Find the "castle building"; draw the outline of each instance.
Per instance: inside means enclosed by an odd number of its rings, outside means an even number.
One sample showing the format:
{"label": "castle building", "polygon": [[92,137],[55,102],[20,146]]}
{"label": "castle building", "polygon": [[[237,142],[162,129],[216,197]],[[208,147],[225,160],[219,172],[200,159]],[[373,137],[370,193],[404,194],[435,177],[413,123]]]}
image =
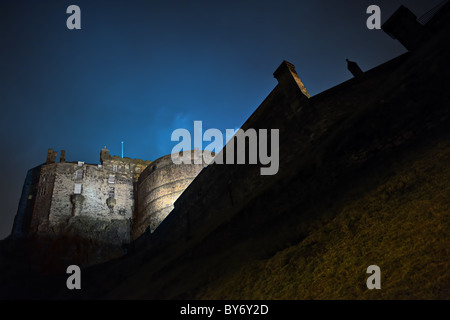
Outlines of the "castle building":
{"label": "castle building", "polygon": [[[380,237],[384,237],[384,247],[400,249],[382,263],[394,261],[396,265],[409,266],[409,273],[416,275],[418,262],[425,255],[428,261],[436,261],[436,271],[448,264],[447,246],[433,248],[442,239],[448,203],[445,192],[437,192],[435,199],[427,196],[440,190],[448,181],[436,178],[436,184],[422,193],[418,185],[431,183],[427,174],[440,175],[440,166],[446,165],[450,123],[450,93],[447,89],[450,47],[445,45],[449,38],[450,2],[420,29],[424,36],[418,41],[413,32],[417,25],[413,16],[401,7],[382,27],[408,48],[408,52],[363,73],[357,71],[354,77],[311,98],[292,64],[284,60],[274,73],[278,83],[241,128],[280,128],[279,171],[276,175],[260,175],[260,164],[222,165],[218,164],[178,167],[166,156],[152,162],[110,156],[106,148],[101,151],[102,166],[65,162],[64,151],[60,163],[56,163],[56,153],[50,149],[46,163],[28,171],[12,236],[55,235],[80,234],[82,239],[119,243],[132,239],[124,259],[90,269],[82,285],[90,290],[80,290],[77,297],[69,290],[60,290],[64,283],[58,274],[55,283],[46,282],[49,297],[129,299],[194,299],[205,297],[242,297],[243,290],[233,290],[232,284],[242,281],[254,288],[263,283],[264,292],[257,292],[257,296],[280,292],[280,283],[291,289],[292,279],[289,275],[281,279],[273,269],[314,273],[319,268],[331,270],[330,277],[336,278],[335,269],[328,266],[338,263],[358,272],[347,283],[352,289],[358,273],[366,267],[364,257],[380,257]],[[50,240],[54,247],[43,250],[61,265],[60,272],[80,260],[89,264],[111,259],[114,252],[104,245],[90,244],[85,248],[79,238],[60,244]],[[26,279],[33,281],[37,295],[41,298],[45,278],[31,277],[12,278],[22,298]],[[446,281],[428,282],[424,296],[441,298]],[[425,209],[430,199],[440,200],[442,208],[410,213],[411,204],[422,203]],[[399,234],[395,226],[384,236],[384,223],[402,224],[401,216],[408,217],[406,228]],[[410,243],[420,226],[426,226],[418,242],[420,248],[425,239],[431,239],[419,250]],[[314,282],[297,280],[307,298],[315,289]],[[342,293],[339,286],[323,286],[331,298]],[[347,245],[352,238],[363,240],[366,251]],[[435,153],[442,161],[428,166],[414,159],[428,160]],[[371,212],[378,216],[372,223],[359,225]],[[234,155],[235,144],[229,144],[221,150],[223,156],[231,149]],[[0,286],[11,298],[11,287]],[[398,288],[387,294],[398,299]],[[429,272],[420,272],[423,279],[430,279]],[[410,286],[399,288],[408,296]],[[295,289],[286,291],[297,297],[299,290]],[[438,223],[425,223],[432,215]],[[255,271],[255,284],[247,275]],[[322,265],[324,254],[328,255],[329,261]],[[410,223],[418,220],[416,228],[410,228]],[[63,262],[58,254],[65,255],[69,258]],[[338,246],[328,248],[337,238]],[[369,238],[366,227],[372,230]],[[364,293],[356,297],[368,298]],[[355,297],[354,289],[348,296]],[[77,253],[89,255],[80,258]],[[400,215],[397,209],[404,208]]]}
{"label": "castle building", "polygon": [[[45,163],[29,170],[24,184],[17,214],[14,223],[12,233],[12,238],[37,237],[47,238],[72,237],[78,242],[80,238],[94,244],[95,250],[107,246],[115,248],[113,256],[122,255],[122,247],[145,232],[153,232],[173,208],[173,203],[203,168],[206,164],[173,164],[170,154],[153,162],[139,159],[124,158],[110,155],[106,146],[100,151],[100,164],[90,164],[79,161],[66,162],[64,149],[60,155],[60,162],[56,161],[57,153],[49,148]],[[111,252],[87,258],[86,263],[98,262],[111,258]],[[192,152],[194,157],[202,157],[202,151],[184,151]]]}

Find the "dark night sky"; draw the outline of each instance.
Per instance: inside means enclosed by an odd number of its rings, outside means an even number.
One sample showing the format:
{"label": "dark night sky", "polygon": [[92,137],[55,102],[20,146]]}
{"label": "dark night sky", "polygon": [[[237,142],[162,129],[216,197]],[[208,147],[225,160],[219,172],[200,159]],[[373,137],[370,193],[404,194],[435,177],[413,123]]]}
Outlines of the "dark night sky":
{"label": "dark night sky", "polygon": [[[170,153],[176,143],[169,140],[175,128],[185,128],[193,132],[193,120],[203,120],[203,129],[214,128],[222,130],[240,127],[277,84],[272,74],[283,60],[291,61],[312,96],[351,78],[344,58],[356,61],[364,71],[405,52],[402,46],[380,30],[366,29],[367,7],[372,4],[380,5],[383,23],[402,3],[419,16],[442,0],[397,0],[367,1],[363,0],[257,1],[190,0],[180,1],[97,0],[45,1],[0,0],[0,129],[1,135],[0,240],[10,233],[27,170],[45,161],[48,147],[58,151],[65,148],[67,161],[99,162],[99,151],[105,144],[112,154],[120,155],[121,141],[125,141],[125,156],[153,160]],[[67,30],[66,25],[66,8],[72,4],[80,5],[82,30]]]}

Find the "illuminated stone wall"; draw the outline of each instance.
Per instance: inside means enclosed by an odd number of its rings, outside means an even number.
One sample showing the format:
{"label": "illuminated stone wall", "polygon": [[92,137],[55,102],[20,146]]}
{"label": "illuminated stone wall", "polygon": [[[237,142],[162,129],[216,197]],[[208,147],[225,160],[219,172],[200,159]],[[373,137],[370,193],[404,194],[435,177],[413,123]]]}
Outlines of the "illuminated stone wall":
{"label": "illuminated stone wall", "polygon": [[172,162],[171,155],[162,157],[154,161],[140,176],[137,186],[137,208],[133,222],[131,238],[136,239],[149,228],[149,232],[153,232],[172,210],[175,202],[192,181],[205,166],[203,161],[199,164],[194,164],[195,159],[202,160],[202,151],[185,151],[191,153],[192,164],[183,164],[177,165]]}
{"label": "illuminated stone wall", "polygon": [[[70,250],[66,250],[60,253],[70,260],[73,256],[82,255],[86,257],[81,264],[90,264],[108,260],[123,253],[122,245],[130,241],[131,221],[135,207],[135,185],[139,176],[151,162],[138,159],[122,158],[115,156],[110,156],[108,151],[105,147],[101,153],[101,164],[88,164],[81,162],[54,162],[54,157],[42,166],[36,189],[35,202],[32,211],[31,225],[27,235],[42,238],[55,238],[67,237],[85,240],[91,246],[80,250],[84,252],[74,252]],[[103,244],[107,244],[108,252],[102,252]],[[21,197],[30,197],[26,194]],[[77,239],[74,243],[76,248]]]}

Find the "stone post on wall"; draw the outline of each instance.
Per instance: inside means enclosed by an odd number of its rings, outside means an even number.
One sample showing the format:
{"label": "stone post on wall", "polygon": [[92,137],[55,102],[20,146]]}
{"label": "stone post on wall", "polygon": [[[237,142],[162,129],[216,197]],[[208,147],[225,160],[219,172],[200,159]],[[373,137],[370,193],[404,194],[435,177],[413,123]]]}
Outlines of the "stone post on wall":
{"label": "stone post on wall", "polygon": [[100,155],[100,161],[103,166],[104,159],[105,160],[107,160],[111,158],[110,153],[109,155],[109,150],[108,150],[105,145],[104,148],[101,150]]}
{"label": "stone post on wall", "polygon": [[49,148],[48,151],[47,155],[46,164],[55,163],[56,161],[57,156],[57,152],[52,150],[53,149]]}
{"label": "stone post on wall", "polygon": [[302,82],[295,69],[295,66],[287,61],[283,61],[274,73],[273,75],[277,80],[287,100],[291,103],[291,107],[294,112],[298,113],[302,107],[302,104],[306,104],[310,96],[310,95]]}
{"label": "stone post on wall", "polygon": [[60,162],[63,163],[65,162],[65,150],[61,150],[60,157]]}
{"label": "stone post on wall", "polygon": [[417,18],[409,9],[402,5],[381,27],[383,31],[384,31],[393,38],[398,40],[408,51],[413,51],[419,47],[421,43],[425,40],[426,35],[423,27],[417,20]]}

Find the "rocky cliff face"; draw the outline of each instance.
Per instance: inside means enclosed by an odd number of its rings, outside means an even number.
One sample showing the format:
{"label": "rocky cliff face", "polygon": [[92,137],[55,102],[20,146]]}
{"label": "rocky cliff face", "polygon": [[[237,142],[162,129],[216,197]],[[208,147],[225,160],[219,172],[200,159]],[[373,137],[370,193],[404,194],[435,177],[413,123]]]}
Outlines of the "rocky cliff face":
{"label": "rocky cliff face", "polygon": [[101,263],[123,256],[126,242],[123,239],[129,239],[130,221],[121,219],[106,220],[85,216],[77,216],[69,219],[64,227],[60,227],[55,233],[43,233],[31,235],[27,238],[27,250],[30,258],[30,262],[33,267],[40,272],[46,273],[61,272],[65,270],[68,266],[73,264],[84,267]]}

